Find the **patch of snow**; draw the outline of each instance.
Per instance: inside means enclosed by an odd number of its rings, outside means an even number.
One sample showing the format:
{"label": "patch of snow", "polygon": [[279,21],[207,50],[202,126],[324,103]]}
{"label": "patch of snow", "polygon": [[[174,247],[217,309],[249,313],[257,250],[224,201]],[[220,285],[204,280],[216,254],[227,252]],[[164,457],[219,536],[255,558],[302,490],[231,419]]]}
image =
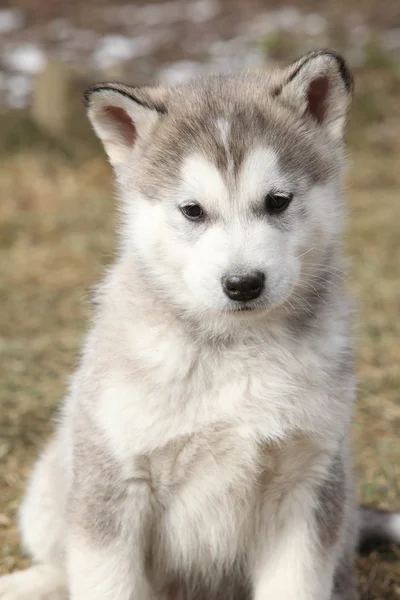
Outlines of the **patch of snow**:
{"label": "patch of snow", "polygon": [[16,9],[0,9],[0,34],[5,34],[14,30],[19,29],[24,25],[24,18],[23,14],[20,10]]}
{"label": "patch of snow", "polygon": [[4,54],[4,61],[9,68],[16,71],[33,75],[39,71],[42,68],[46,61],[45,54],[43,50],[38,46],[32,43],[24,43],[20,45],[8,48]]}
{"label": "patch of snow", "polygon": [[142,36],[131,38],[120,35],[110,35],[102,38],[97,48],[92,55],[92,61],[95,67],[100,68],[106,68],[120,62],[149,54],[154,48],[154,44],[150,37],[146,36]]}

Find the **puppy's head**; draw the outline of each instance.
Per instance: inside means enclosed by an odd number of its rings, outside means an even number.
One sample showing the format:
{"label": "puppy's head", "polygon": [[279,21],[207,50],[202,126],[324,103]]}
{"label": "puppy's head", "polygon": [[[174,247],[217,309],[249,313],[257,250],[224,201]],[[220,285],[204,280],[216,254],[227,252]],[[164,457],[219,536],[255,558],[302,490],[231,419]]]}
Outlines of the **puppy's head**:
{"label": "puppy's head", "polygon": [[340,230],[339,182],[343,160],[342,137],[352,90],[352,78],[342,58],[329,50],[309,53],[287,69],[269,74],[247,74],[200,79],[174,88],[134,88],[119,84],[96,84],[86,92],[88,114],[96,133],[102,141],[114,170],[125,213],[124,252],[131,254],[145,282],[161,300],[178,308],[182,313],[197,318],[246,319],[294,302],[311,284],[311,279],[328,261]]}

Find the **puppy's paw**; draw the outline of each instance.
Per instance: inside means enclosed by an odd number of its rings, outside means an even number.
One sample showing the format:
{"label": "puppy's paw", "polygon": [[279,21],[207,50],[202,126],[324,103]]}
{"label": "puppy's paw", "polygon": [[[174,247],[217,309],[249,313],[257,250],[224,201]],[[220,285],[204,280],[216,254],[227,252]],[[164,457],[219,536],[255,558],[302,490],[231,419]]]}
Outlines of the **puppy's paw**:
{"label": "puppy's paw", "polygon": [[61,572],[53,567],[45,565],[38,565],[24,571],[13,573],[0,578],[0,600],[67,600],[68,596],[64,578]]}

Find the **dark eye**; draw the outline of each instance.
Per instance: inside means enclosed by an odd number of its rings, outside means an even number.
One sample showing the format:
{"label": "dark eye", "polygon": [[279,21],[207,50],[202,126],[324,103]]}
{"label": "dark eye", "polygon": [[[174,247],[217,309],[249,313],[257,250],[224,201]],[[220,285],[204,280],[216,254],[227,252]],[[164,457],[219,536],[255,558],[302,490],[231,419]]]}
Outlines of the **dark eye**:
{"label": "dark eye", "polygon": [[195,203],[191,203],[180,207],[180,209],[184,216],[188,219],[194,221],[202,220],[204,218],[205,214],[202,208],[199,204]]}
{"label": "dark eye", "polygon": [[289,205],[294,195],[290,193],[278,192],[270,192],[266,197],[265,202],[266,208],[268,213],[273,214],[277,214],[283,212]]}

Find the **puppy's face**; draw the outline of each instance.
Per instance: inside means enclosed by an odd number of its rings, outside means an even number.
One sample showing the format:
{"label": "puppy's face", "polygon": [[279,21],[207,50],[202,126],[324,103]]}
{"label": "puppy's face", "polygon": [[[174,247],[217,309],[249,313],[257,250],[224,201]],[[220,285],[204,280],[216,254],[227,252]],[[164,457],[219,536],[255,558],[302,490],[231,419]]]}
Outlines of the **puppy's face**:
{"label": "puppy's face", "polygon": [[108,84],[95,86],[88,91],[89,114],[95,129],[102,140],[115,170],[126,216],[124,234],[126,252],[132,253],[144,279],[161,300],[196,318],[247,319],[298,300],[327,261],[340,229],[339,179],[342,167],[342,131],[350,96],[351,80],[342,60],[331,52],[309,54],[287,70],[270,76],[248,74],[232,78],[217,77],[173,89],[137,89]]}

